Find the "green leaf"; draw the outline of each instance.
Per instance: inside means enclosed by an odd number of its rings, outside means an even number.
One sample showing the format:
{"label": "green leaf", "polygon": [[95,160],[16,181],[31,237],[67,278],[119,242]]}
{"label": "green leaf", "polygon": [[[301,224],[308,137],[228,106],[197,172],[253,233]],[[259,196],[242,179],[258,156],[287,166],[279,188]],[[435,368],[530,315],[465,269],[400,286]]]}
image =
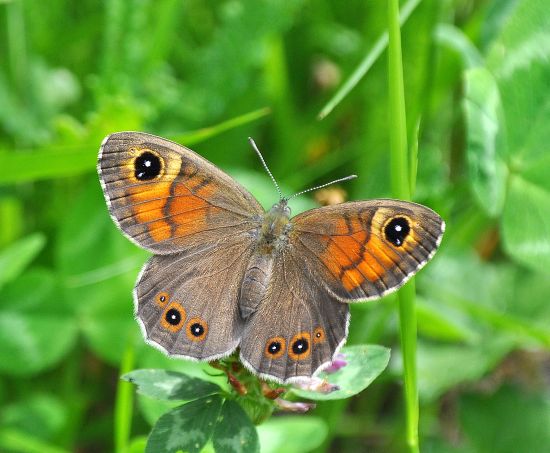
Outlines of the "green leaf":
{"label": "green leaf", "polygon": [[550,190],[545,190],[541,187],[526,180],[519,176],[512,176],[510,180],[508,199],[503,214],[503,240],[506,251],[518,261],[533,268],[547,271],[550,267]]}
{"label": "green leaf", "polygon": [[[505,335],[528,348],[534,345],[550,346],[550,335],[544,327],[545,306],[543,294],[547,293],[547,287],[529,283],[529,290],[518,291],[515,295],[509,287],[521,287],[527,278],[542,282],[540,275],[524,269],[519,269],[509,264],[484,263],[475,254],[464,254],[450,255],[439,256],[437,266],[430,266],[422,275],[421,280],[425,288],[430,290],[430,298],[433,302],[434,307],[441,306],[437,310],[459,311],[457,319],[478,334],[469,338],[480,345],[496,340]],[[533,317],[525,316],[522,312],[533,313],[535,308],[537,314]],[[539,327],[533,318],[541,321]],[[522,284],[512,284],[516,280]],[[535,294],[534,288],[539,289]],[[504,286],[502,282],[509,283]]]}
{"label": "green leaf", "polygon": [[[216,384],[223,389],[230,391],[228,387],[227,378],[225,374],[216,376],[211,375],[212,369],[208,363],[185,360],[175,360],[167,356],[156,349],[147,345],[137,355],[137,365],[141,368],[151,369],[156,368],[182,373],[190,377],[195,378]],[[158,400],[138,393],[137,398],[140,411],[149,424],[153,426],[160,417],[171,409],[181,404],[181,401],[173,400]]]}
{"label": "green leaf", "polygon": [[18,182],[33,181],[43,179],[64,177],[92,171],[96,164],[99,145],[92,144],[90,145],[66,146],[50,147],[37,150],[7,151],[0,151],[0,159],[9,171],[0,172],[0,185]]}
{"label": "green leaf", "polygon": [[390,354],[390,349],[377,345],[353,345],[342,349],[347,365],[336,372],[331,374],[323,372],[319,373],[319,377],[327,380],[332,384],[339,386],[339,390],[326,394],[292,388],[292,393],[300,397],[316,400],[332,400],[348,398],[362,391],[374,381],[388,365]]}
{"label": "green leaf", "polygon": [[124,375],[120,378],[137,385],[139,393],[153,398],[165,400],[190,400],[200,398],[220,392],[220,387],[215,384],[177,372],[157,369],[144,369],[133,371]]}
{"label": "green leaf", "polygon": [[550,444],[550,400],[548,392],[522,391],[516,388],[504,387],[495,394],[491,395],[466,395],[460,399],[459,408],[459,416],[463,435],[472,447],[470,451],[508,453],[514,453],[519,451],[530,452],[545,452]]}
{"label": "green leaf", "polygon": [[146,453],[168,452],[174,452],[181,450],[192,453],[199,453],[213,434],[223,401],[219,395],[214,395],[195,400],[178,407],[163,415],[154,426],[148,439]]}
{"label": "green leaf", "polygon": [[498,337],[495,341],[477,344],[473,346],[453,345],[434,345],[419,341],[418,358],[419,393],[422,400],[426,402],[433,401],[445,392],[461,383],[468,382],[474,382],[482,377],[495,367],[514,346],[513,340],[505,337]]}
{"label": "green leaf", "polygon": [[455,26],[444,23],[437,25],[435,38],[440,44],[444,45],[457,52],[460,56],[464,67],[468,69],[478,67],[484,64],[483,58],[475,46],[468,37],[462,30]]}
{"label": "green leaf", "polygon": [[257,430],[246,413],[235,401],[230,400],[226,400],[218,417],[217,423],[213,435],[213,444],[216,452],[223,453],[251,453],[258,452],[260,447]]}
{"label": "green leaf", "polygon": [[81,193],[70,207],[58,233],[56,248],[57,267],[62,278],[64,295],[67,301],[79,301],[69,305],[70,309],[77,313],[84,336],[93,351],[102,358],[114,364],[118,364],[129,341],[135,341],[136,346],[144,346],[139,328],[133,316],[132,289],[140,268],[146,260],[147,254],[124,237],[110,219],[97,177],[89,177]]}
{"label": "green leaf", "polygon": [[490,72],[484,68],[475,68],[465,72],[465,94],[464,107],[467,132],[467,156],[471,183],[475,194],[481,205],[490,216],[497,216],[501,211],[505,200],[506,180],[508,173],[504,158],[506,154],[506,142],[502,109],[499,91],[496,81]]}
{"label": "green leaf", "polygon": [[37,373],[55,364],[71,349],[76,339],[77,327],[63,298],[59,296],[59,288],[53,275],[50,271],[36,269],[24,275],[5,286],[0,295],[0,373],[15,375],[27,375]]}
{"label": "green leaf", "polygon": [[15,429],[7,428],[0,428],[0,449],[3,451],[27,453],[69,453],[70,451],[45,442],[32,435],[27,432],[23,432]]}
{"label": "green leaf", "polygon": [[550,160],[548,156],[548,144],[550,140],[550,50],[550,16],[547,3],[543,0],[519,1],[508,17],[499,37],[493,42],[487,59],[488,68],[496,77],[500,92],[506,125],[507,159],[511,175],[508,185],[508,195],[502,221],[502,233],[506,251],[516,260],[533,268],[545,271],[550,263],[550,225],[548,220],[550,211],[550,181],[547,170]]}
{"label": "green leaf", "polygon": [[[5,171],[0,172],[0,185],[18,182],[31,181],[53,178],[57,178],[78,175],[95,170],[100,141],[93,143],[65,146],[50,146],[35,150],[7,151],[0,150],[0,160]],[[269,114],[269,108],[262,108],[230,119],[216,125],[198,130],[172,136],[175,141],[189,145],[200,142],[229,130],[252,122]]]}
{"label": "green leaf", "polygon": [[479,338],[479,334],[468,325],[468,319],[459,311],[423,298],[417,297],[417,302],[416,306],[418,322],[418,331],[422,336],[432,338],[438,340],[452,342],[472,342]]}
{"label": "green leaf", "polygon": [[328,428],[326,422],[320,417],[298,415],[296,416],[286,416],[273,418],[258,427],[258,431],[262,453],[300,453],[312,451],[322,445],[328,433]]}
{"label": "green leaf", "polygon": [[7,282],[12,280],[21,274],[25,269],[35,258],[43,248],[46,242],[45,236],[41,233],[35,233],[22,239],[3,249],[0,253],[0,288]]}
{"label": "green leaf", "polygon": [[68,411],[60,399],[52,395],[44,393],[34,393],[29,396],[14,403],[6,405],[0,409],[0,425],[15,428],[44,440],[50,440],[59,434],[67,420]]}

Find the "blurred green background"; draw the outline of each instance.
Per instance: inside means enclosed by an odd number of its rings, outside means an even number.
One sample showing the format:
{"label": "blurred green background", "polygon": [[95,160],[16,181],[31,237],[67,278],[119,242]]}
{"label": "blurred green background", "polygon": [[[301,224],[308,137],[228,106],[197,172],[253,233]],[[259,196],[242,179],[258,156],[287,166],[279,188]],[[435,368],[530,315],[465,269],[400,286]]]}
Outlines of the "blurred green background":
{"label": "blurred green background", "polygon": [[[0,452],[113,451],[117,398],[134,390],[118,382],[119,373],[135,368],[162,367],[205,377],[205,366],[170,360],[144,344],[132,313],[131,289],[146,254],[121,236],[108,216],[95,169],[98,148],[104,135],[119,130],[144,130],[188,144],[243,183],[267,206],[276,201],[276,193],[245,138],[254,137],[286,194],[355,172],[360,178],[341,186],[350,200],[390,195],[387,54],[375,55],[387,24],[385,0],[204,1],[194,0],[6,0],[0,1]],[[548,0],[408,0],[412,14],[401,29],[409,141],[414,146],[418,134],[418,176],[414,199],[437,210],[447,221],[447,232],[436,258],[417,278],[418,298],[420,422],[421,450],[429,452],[544,452],[550,444],[550,6]],[[404,421],[396,296],[354,306],[349,343],[376,343],[393,347],[390,367],[363,393],[349,400],[322,403],[309,415],[276,417],[259,427],[262,451],[400,452],[404,447]],[[166,408],[153,401],[138,396],[130,433],[132,452],[141,452],[151,425]],[[352,91],[320,122],[318,113],[359,65],[369,69]],[[295,213],[317,203],[306,195],[292,204]],[[329,195],[341,196],[336,187]]]}

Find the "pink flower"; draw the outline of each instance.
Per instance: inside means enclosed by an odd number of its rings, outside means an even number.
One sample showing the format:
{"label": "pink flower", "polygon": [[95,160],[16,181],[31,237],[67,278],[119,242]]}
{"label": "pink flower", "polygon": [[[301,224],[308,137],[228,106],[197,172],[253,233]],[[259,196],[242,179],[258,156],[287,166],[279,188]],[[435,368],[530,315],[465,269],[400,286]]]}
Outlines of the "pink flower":
{"label": "pink flower", "polygon": [[329,374],[337,372],[339,370],[347,365],[344,354],[340,353],[338,353],[332,363],[328,367],[324,369],[324,373],[325,372]]}
{"label": "pink flower", "polygon": [[299,389],[316,392],[323,393],[330,393],[334,391],[339,390],[339,386],[332,384],[325,379],[323,379],[316,377],[312,377],[310,378],[303,378],[294,382],[293,386]]}
{"label": "pink flower", "polygon": [[304,413],[316,407],[315,403],[297,402],[293,402],[280,398],[274,399],[274,401],[278,408],[282,410],[291,412]]}

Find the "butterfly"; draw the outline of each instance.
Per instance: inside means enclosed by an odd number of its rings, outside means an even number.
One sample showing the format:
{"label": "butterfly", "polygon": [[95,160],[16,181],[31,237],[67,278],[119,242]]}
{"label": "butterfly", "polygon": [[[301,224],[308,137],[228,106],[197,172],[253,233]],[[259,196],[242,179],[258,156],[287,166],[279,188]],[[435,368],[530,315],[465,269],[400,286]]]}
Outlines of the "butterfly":
{"label": "butterfly", "polygon": [[225,357],[240,347],[240,360],[253,373],[263,378],[285,383],[312,376],[330,364],[347,339],[350,316],[349,304],[379,298],[399,288],[432,258],[441,241],[445,225],[440,216],[427,207],[409,202],[387,199],[348,202],[309,210],[292,218],[287,198],[283,197],[268,211],[239,183],[208,161],[188,148],[159,137],[139,132],[119,132],[106,137],[99,152],[98,173],[111,217],[122,232],[137,245],[153,253],[140,272],[133,293],[136,317],[147,342],[171,356],[194,360],[211,361]]}

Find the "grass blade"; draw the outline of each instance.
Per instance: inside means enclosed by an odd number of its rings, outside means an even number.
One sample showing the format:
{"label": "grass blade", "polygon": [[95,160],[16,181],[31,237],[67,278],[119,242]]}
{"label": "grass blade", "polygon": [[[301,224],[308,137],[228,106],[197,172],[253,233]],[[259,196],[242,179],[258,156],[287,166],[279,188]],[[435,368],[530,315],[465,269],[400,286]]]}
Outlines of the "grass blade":
{"label": "grass blade", "polygon": [[[35,150],[5,151],[0,151],[0,162],[4,171],[0,172],[0,185],[71,176],[82,174],[94,170],[96,163],[99,143],[85,144],[73,146],[52,146]],[[228,120],[213,126],[182,134],[174,135],[170,137],[174,141],[188,145],[192,145],[227,131],[262,118],[270,113],[269,108],[262,108]]]}
{"label": "grass blade", "polygon": [[[374,45],[355,70],[334,95],[323,107],[318,115],[319,120],[324,119],[353,89],[371,68],[381,55],[388,45],[388,32],[386,31],[377,39]],[[399,21],[401,26],[405,23],[419,4],[421,0],[409,0],[403,7]]]}
{"label": "grass blade", "polygon": [[[409,179],[411,171],[407,139],[407,131],[401,46],[401,39],[399,17],[399,5],[398,0],[388,0],[388,19],[389,41],[388,58],[389,76],[389,91],[390,131],[394,131],[390,134],[391,174],[392,192],[395,197],[403,199],[410,199],[411,193],[411,184]],[[418,423],[419,413],[416,362],[417,334],[417,326],[415,306],[415,286],[413,280],[401,289],[399,293],[399,304],[401,344],[403,359],[406,416],[406,442],[410,452],[419,452],[418,431]]]}

